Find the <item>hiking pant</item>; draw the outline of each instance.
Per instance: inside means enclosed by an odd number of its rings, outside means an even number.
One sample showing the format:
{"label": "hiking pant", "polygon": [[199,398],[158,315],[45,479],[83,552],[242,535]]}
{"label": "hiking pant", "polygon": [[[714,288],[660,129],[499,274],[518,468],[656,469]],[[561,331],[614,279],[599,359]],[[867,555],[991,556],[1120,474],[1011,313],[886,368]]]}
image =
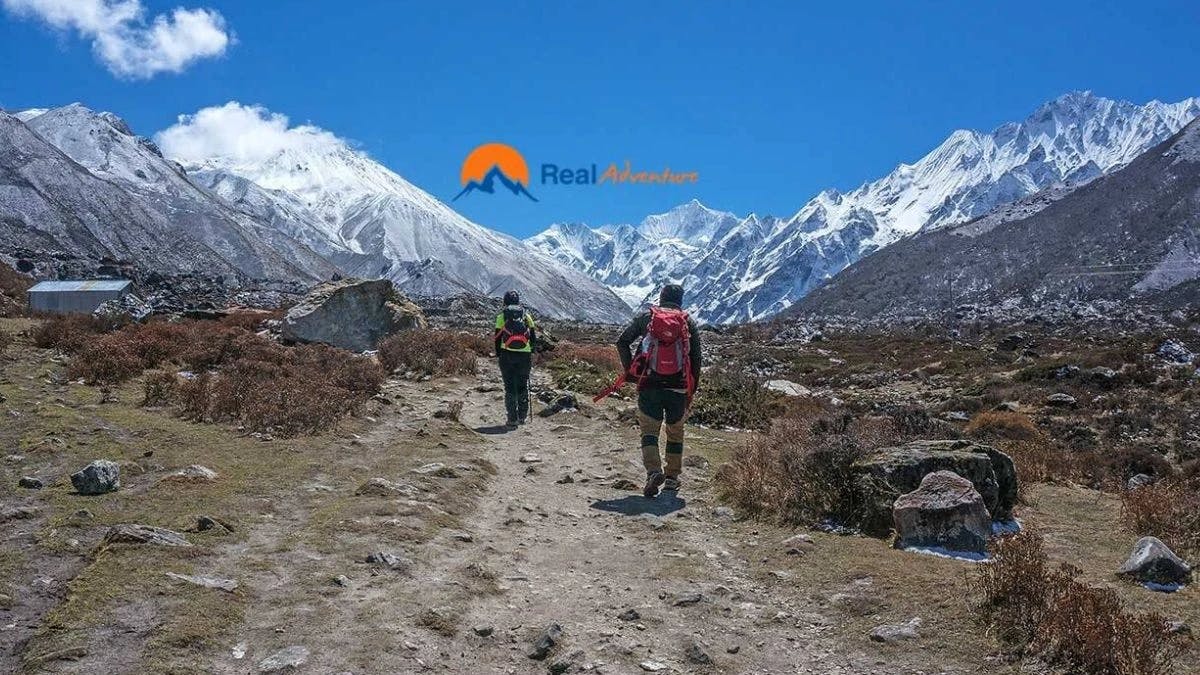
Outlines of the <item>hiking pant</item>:
{"label": "hiking pant", "polygon": [[514,352],[501,349],[498,357],[505,393],[505,405],[508,423],[526,419],[529,414],[529,381],[532,364],[532,354],[527,352]]}
{"label": "hiking pant", "polygon": [[[667,389],[649,388],[638,392],[638,416],[641,435],[641,445],[644,465],[648,473],[662,471],[669,477],[678,477],[682,468],[684,425],[687,409],[687,397],[685,392]],[[666,432],[666,466],[664,471],[659,448],[659,433],[665,421]]]}

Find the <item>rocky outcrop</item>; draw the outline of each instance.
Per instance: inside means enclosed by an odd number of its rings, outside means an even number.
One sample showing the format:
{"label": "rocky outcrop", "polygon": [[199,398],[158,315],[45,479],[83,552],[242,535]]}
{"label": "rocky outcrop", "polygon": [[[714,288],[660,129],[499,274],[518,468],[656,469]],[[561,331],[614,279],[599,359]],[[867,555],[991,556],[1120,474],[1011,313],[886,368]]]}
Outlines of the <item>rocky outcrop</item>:
{"label": "rocky outcrop", "polygon": [[917,490],[900,496],[895,502],[893,509],[894,526],[897,536],[897,547],[932,547],[955,551],[978,553],[985,553],[991,529],[991,519],[982,497],[971,482],[951,471],[936,471],[925,476]]}
{"label": "rocky outcrop", "polygon": [[116,491],[120,486],[120,468],[115,462],[104,460],[96,460],[70,477],[73,486],[80,495],[98,495]]}
{"label": "rocky outcrop", "polygon": [[105,547],[115,544],[148,545],[172,547],[188,547],[192,545],[184,536],[177,532],[163,528],[137,524],[120,524],[111,527],[105,535],[103,541]]}
{"label": "rocky outcrop", "polygon": [[1175,586],[1189,583],[1192,578],[1192,568],[1158,538],[1148,536],[1142,538],[1135,544],[1134,549],[1127,561],[1118,569],[1118,575],[1140,582],[1168,586]]}
{"label": "rocky outcrop", "polygon": [[900,496],[916,490],[927,475],[939,471],[950,471],[969,481],[980,495],[992,520],[1008,520],[1017,499],[1017,480],[1015,467],[1011,458],[992,447],[965,440],[916,441],[907,445],[876,450],[853,465],[853,481],[859,497],[861,511],[859,526],[866,532],[881,536],[887,534],[893,524],[893,505]]}
{"label": "rocky outcrop", "polygon": [[376,348],[383,339],[399,331],[427,327],[427,322],[420,308],[397,292],[390,281],[349,279],[320,284],[286,314],[282,327],[284,339],[306,343],[322,343],[353,351],[364,351]]}

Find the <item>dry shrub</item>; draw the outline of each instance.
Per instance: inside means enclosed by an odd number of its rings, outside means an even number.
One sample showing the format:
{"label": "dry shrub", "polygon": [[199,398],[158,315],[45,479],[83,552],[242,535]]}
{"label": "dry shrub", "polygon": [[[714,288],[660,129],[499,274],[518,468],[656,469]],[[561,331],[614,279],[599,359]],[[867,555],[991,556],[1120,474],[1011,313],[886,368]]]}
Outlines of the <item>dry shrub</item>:
{"label": "dry shrub", "polygon": [[265,322],[272,320],[281,320],[287,312],[281,309],[272,311],[247,309],[232,311],[219,319],[220,325],[231,328],[237,328],[252,332],[256,332],[262,329]]}
{"label": "dry shrub", "polygon": [[1179,650],[1169,633],[1166,618],[1156,614],[1132,614],[1125,609],[1114,591],[1091,587],[1077,580],[1078,570],[1066,565],[1057,570],[1050,570],[1040,534],[1027,530],[997,543],[991,564],[980,565],[971,586],[980,596],[983,621],[1004,641],[1020,653],[1035,655],[1055,665],[1064,666],[1072,671],[1100,675],[1165,675],[1172,672],[1172,662]]}
{"label": "dry shrub", "polygon": [[411,372],[419,375],[442,376],[474,373],[476,369],[476,343],[458,333],[434,329],[414,329],[392,335],[380,344],[378,352],[380,361],[388,372]]}
{"label": "dry shrub", "polygon": [[861,493],[854,484],[853,464],[872,450],[913,440],[893,417],[858,417],[849,413],[835,414],[821,404],[812,401],[775,420],[769,432],[751,437],[735,450],[731,460],[720,472],[720,484],[723,496],[746,512],[759,517],[770,517],[793,523],[814,524],[828,519],[845,525],[859,525],[863,516]]}
{"label": "dry shrub", "polygon": [[2,357],[15,341],[11,334],[0,329],[0,357]]}
{"label": "dry shrub", "polygon": [[1033,441],[1041,439],[1043,435],[1041,431],[1033,421],[1025,415],[1020,413],[1007,411],[987,411],[976,414],[965,427],[964,432],[970,436],[986,440],[1003,439],[1021,441]]}
{"label": "dry shrub", "polygon": [[144,394],[141,407],[159,407],[167,405],[174,399],[180,380],[177,374],[167,371],[154,371],[147,374],[144,380]]}
{"label": "dry shrub", "polygon": [[111,321],[90,316],[77,314],[53,315],[31,330],[30,335],[35,346],[44,349],[56,349],[69,354],[77,352],[98,335],[111,331],[115,326]]}
{"label": "dry shrub", "polygon": [[1175,470],[1170,461],[1160,453],[1151,448],[1139,445],[1121,447],[1117,451],[1106,454],[1104,458],[1105,468],[1110,476],[1121,481],[1138,474],[1144,474],[1156,477],[1165,477],[1172,476]]}
{"label": "dry shrub", "polygon": [[97,336],[88,341],[76,352],[68,363],[67,374],[70,379],[82,379],[88,384],[119,384],[138,376],[144,368],[142,359],[129,346],[127,341],[106,336]]}
{"label": "dry shrub", "polygon": [[764,388],[759,380],[736,371],[728,370],[714,370],[705,373],[688,418],[690,422],[715,427],[731,427],[741,429],[765,429],[771,424],[771,420],[785,411],[784,395]]}
{"label": "dry shrub", "polygon": [[559,343],[552,354],[555,361],[571,361],[585,363],[614,374],[622,371],[622,365],[617,351],[612,345],[586,344],[579,344],[566,341]]}
{"label": "dry shrub", "polygon": [[1017,471],[1019,485],[1026,486],[1038,483],[1061,483],[1077,481],[1085,477],[1084,466],[1080,465],[1090,456],[1070,452],[1056,446],[1047,439],[1032,440],[1000,441],[996,446],[1013,459]]}
{"label": "dry shrub", "polygon": [[1137,536],[1155,536],[1181,554],[1200,554],[1200,480],[1168,479],[1122,492],[1122,517],[1125,527]]}

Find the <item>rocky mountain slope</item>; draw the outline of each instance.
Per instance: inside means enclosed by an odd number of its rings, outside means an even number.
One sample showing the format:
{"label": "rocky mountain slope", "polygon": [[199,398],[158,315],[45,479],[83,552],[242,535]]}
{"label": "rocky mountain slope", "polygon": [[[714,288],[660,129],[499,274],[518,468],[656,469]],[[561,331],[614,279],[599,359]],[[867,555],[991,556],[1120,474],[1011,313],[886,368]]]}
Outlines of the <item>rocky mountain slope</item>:
{"label": "rocky mountain slope", "polygon": [[234,164],[219,156],[186,167],[164,156],[155,143],[135,135],[121,118],[75,104],[60,108],[27,110],[11,115],[0,112],[0,210],[0,256],[28,261],[43,275],[88,273],[104,263],[164,275],[194,273],[231,280],[264,279],[309,283],[339,274],[392,280],[405,291],[416,295],[497,294],[516,287],[529,304],[552,316],[601,321],[620,321],[630,312],[626,304],[598,282],[547,257],[516,240],[470,222],[439,201],[341,141],[316,148],[289,148],[256,165]]}
{"label": "rocky mountain slope", "polygon": [[942,228],[903,240],[856,263],[804,299],[793,311],[798,314],[838,315],[877,318],[935,314],[966,304],[1036,307],[1059,301],[1124,300],[1133,297],[1177,306],[1200,303],[1195,291],[1200,274],[1200,121],[1193,121],[1178,134],[1141,155],[1126,167],[1063,195],[1043,195],[1041,208],[993,214],[956,226]]}
{"label": "rocky mountain slope", "polygon": [[[588,238],[579,225],[572,236],[565,236],[559,225],[529,240],[532,244],[609,285],[629,299],[637,289],[652,289],[665,278],[682,279],[691,291],[689,303],[702,319],[721,322],[759,319],[781,312],[855,260],[915,233],[966,221],[1049,188],[1062,192],[1120,168],[1200,115],[1200,98],[1168,104],[1155,101],[1142,105],[1102,98],[1089,92],[1074,92],[1044,104],[1023,121],[1004,124],[988,133],[960,129],[918,162],[900,165],[888,175],[845,194],[831,189],[820,193],[789,218],[761,217],[753,214],[730,226],[712,227],[710,217],[697,218],[699,236],[674,238],[689,228],[663,229],[636,227],[645,240],[633,242],[642,257],[658,261],[666,252],[685,251],[680,266],[629,265],[630,253],[618,263],[609,261],[610,249],[604,245],[588,247],[573,244]],[[671,212],[713,213],[695,203]],[[605,234],[623,231],[621,226],[591,231],[603,242]],[[1042,207],[1041,199],[1024,204],[1028,210]]]}

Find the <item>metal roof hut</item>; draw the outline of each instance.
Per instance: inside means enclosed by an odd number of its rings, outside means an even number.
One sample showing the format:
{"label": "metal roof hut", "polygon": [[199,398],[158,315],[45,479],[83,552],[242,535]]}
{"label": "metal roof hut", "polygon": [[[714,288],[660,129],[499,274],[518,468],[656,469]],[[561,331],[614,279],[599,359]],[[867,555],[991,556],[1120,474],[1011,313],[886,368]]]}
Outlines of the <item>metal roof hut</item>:
{"label": "metal roof hut", "polygon": [[43,281],[29,289],[28,298],[31,311],[61,314],[75,313],[82,314],[91,314],[103,303],[109,300],[119,299],[132,292],[132,281],[114,278],[113,280]]}

